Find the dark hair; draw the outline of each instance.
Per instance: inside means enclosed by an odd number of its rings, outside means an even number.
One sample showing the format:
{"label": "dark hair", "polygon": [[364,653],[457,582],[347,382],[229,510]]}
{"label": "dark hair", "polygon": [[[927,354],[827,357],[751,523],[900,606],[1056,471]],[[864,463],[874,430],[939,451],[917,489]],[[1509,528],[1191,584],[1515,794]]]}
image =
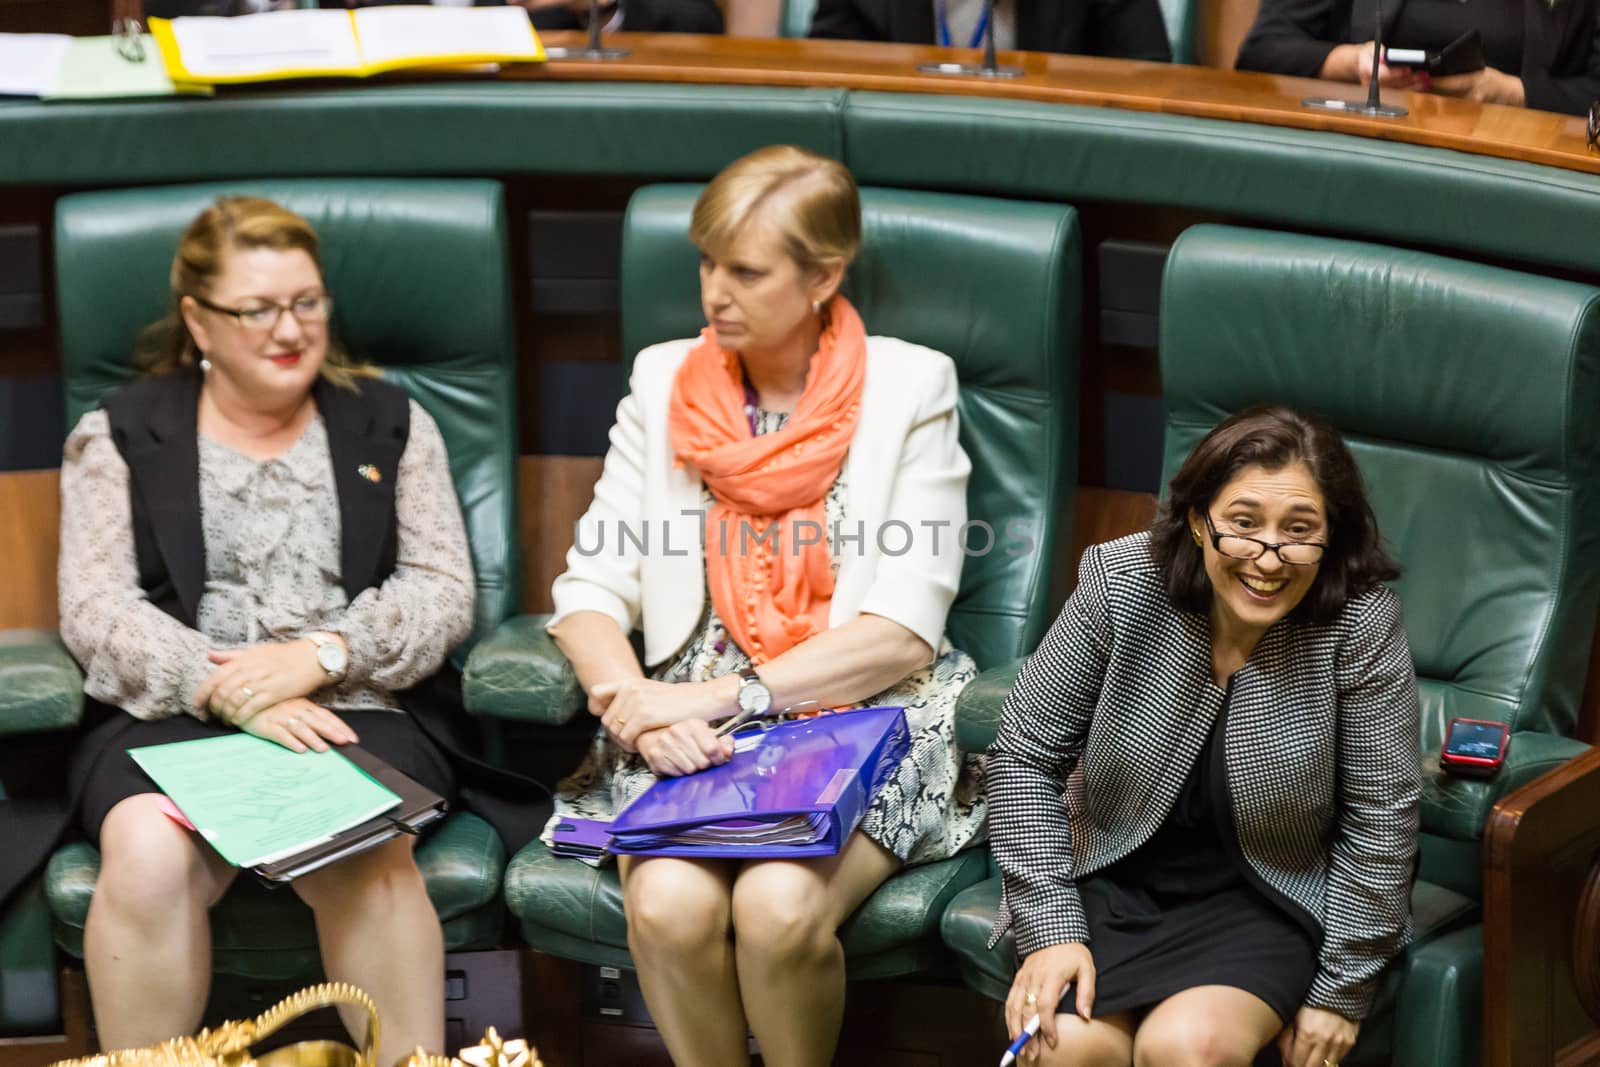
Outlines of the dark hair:
{"label": "dark hair", "polygon": [[1209,612],[1212,594],[1201,547],[1195,543],[1189,517],[1191,510],[1206,515],[1219,492],[1245,468],[1258,465],[1273,471],[1297,462],[1305,465],[1324,497],[1327,513],[1327,547],[1314,584],[1290,617],[1301,621],[1330,622],[1348,602],[1380,583],[1397,579],[1401,571],[1384,547],[1359,469],[1337,430],[1319,418],[1279,405],[1262,405],[1240,411],[1214,428],[1196,445],[1169,484],[1167,497],[1151,529],[1150,553],[1165,570],[1168,595],[1181,611]]}

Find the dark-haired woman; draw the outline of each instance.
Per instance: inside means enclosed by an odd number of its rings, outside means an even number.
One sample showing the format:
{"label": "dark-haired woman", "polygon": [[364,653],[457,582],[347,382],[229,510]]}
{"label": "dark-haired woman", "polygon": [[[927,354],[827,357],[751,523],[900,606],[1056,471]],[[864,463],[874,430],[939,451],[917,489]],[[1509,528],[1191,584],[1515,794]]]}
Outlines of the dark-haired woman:
{"label": "dark-haired woman", "polygon": [[1015,684],[988,762],[991,840],[1005,882],[996,935],[1012,929],[1021,963],[1005,1008],[1013,1035],[1037,1012],[1042,1038],[1030,1044],[1035,1062],[1086,1065],[1248,1064],[1275,1039],[1289,1067],[1334,1067],[1353,1044],[1382,969],[1408,942],[1420,785],[1417,687],[1397,596],[1383,584],[1398,574],[1383,548],[1355,461],[1330,426],[1285,408],[1263,406],[1230,417],[1199,442],[1171,483],[1168,500],[1152,531],[1093,547],[1084,556],[1075,593]]}

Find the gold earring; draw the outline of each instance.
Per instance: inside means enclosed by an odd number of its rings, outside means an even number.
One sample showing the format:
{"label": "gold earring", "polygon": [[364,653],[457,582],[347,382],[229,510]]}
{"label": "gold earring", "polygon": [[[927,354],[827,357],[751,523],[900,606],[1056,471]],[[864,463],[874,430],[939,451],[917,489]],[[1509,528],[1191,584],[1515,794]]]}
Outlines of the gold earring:
{"label": "gold earring", "polygon": [[822,303],[821,301],[813,301],[812,306],[814,314],[820,314]]}
{"label": "gold earring", "polygon": [[1191,527],[1191,531],[1195,544],[1200,547],[1203,547],[1203,540],[1198,528]]}

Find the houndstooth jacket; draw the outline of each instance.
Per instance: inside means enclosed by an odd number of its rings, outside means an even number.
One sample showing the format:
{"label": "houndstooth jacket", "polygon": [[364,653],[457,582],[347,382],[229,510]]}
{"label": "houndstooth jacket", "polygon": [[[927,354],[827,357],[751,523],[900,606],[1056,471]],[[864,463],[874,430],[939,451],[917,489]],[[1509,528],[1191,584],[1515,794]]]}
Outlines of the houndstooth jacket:
{"label": "houndstooth jacket", "polygon": [[1381,970],[1410,941],[1410,894],[1419,828],[1419,711],[1416,681],[1397,596],[1381,585],[1351,601],[1331,624],[1282,621],[1268,630],[1226,691],[1212,681],[1209,623],[1205,615],[1178,611],[1167,597],[1162,569],[1149,553],[1148,533],[1089,548],[1081,563],[1078,587],[1011,690],[987,766],[991,848],[1003,874],[1003,902],[990,945],[1011,927],[1020,957],[1054,944],[1090,940],[1075,880],[1125,857],[1153,835],[1169,812],[1226,701],[1224,744],[1227,789],[1239,846],[1251,870],[1270,891],[1305,913],[1322,933],[1319,966],[1305,1003],[1356,1019],[1367,1015]]}

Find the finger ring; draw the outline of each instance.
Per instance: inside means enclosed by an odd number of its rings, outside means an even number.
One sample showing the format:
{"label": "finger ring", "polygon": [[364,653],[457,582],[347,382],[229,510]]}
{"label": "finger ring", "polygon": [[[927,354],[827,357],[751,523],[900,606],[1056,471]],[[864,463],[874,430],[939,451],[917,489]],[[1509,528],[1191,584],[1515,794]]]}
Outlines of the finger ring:
{"label": "finger ring", "polygon": [[626,726],[628,720],[624,717],[620,717],[616,720],[616,724],[619,729]]}
{"label": "finger ring", "polygon": [[1324,1059],[1323,1063],[1323,1067],[1339,1067],[1339,1062],[1329,1059]]}
{"label": "finger ring", "polygon": [[292,725],[300,725],[302,721],[299,716],[291,716],[288,722]]}
{"label": "finger ring", "polygon": [[1025,1004],[1029,1006],[1035,1006],[1038,1002],[1037,997],[1035,993],[1029,992],[1025,997]]}
{"label": "finger ring", "polygon": [[255,695],[253,690],[249,686],[244,686],[239,690],[247,700],[251,698]]}

